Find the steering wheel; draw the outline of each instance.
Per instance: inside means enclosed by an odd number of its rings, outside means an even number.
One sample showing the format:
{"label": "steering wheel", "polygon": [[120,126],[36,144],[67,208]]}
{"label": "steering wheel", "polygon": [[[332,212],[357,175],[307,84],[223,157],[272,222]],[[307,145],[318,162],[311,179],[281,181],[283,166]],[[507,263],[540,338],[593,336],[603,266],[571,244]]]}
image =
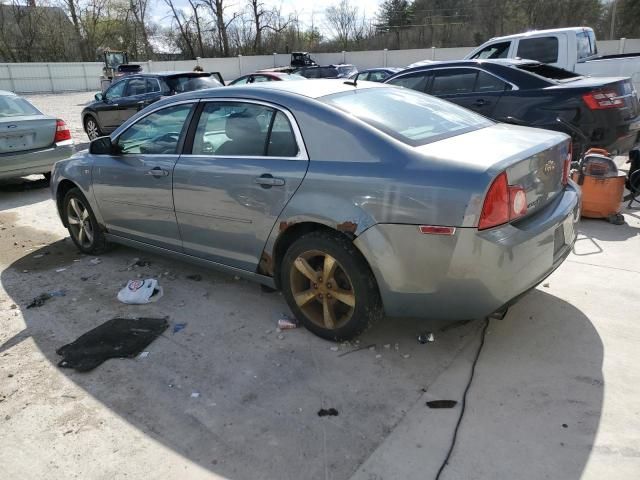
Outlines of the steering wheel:
{"label": "steering wheel", "polygon": [[[174,132],[169,132],[153,138],[148,142],[144,144],[140,147],[140,152],[143,154],[162,154],[169,153],[173,150],[175,150],[174,143],[177,144],[180,137],[180,133]],[[164,143],[169,143],[172,145],[167,145]]]}

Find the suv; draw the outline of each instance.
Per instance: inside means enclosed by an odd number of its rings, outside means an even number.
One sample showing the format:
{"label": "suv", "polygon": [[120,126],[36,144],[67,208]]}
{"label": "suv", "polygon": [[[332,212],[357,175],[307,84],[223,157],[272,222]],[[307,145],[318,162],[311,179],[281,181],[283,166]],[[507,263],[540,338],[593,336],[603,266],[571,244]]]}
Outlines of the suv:
{"label": "suv", "polygon": [[115,82],[103,93],[97,93],[94,100],[83,109],[81,116],[85,132],[91,140],[109,134],[140,110],[163,97],[190,91],[223,86],[222,79],[219,73],[193,72],[187,72],[181,73],[172,72],[168,73],[157,73],[129,75]]}
{"label": "suv", "polygon": [[340,64],[338,65],[316,66],[307,66],[294,71],[293,73],[300,75],[309,79],[322,78],[347,78],[357,73],[358,71],[354,65],[348,64]]}

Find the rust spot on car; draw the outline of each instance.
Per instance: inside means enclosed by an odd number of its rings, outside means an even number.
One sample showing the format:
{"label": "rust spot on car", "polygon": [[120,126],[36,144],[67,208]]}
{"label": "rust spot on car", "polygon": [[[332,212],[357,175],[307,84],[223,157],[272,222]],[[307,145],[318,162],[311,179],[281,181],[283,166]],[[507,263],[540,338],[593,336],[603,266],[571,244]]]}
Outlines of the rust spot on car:
{"label": "rust spot on car", "polygon": [[337,230],[342,232],[349,233],[355,233],[357,229],[358,225],[355,223],[350,221],[346,221],[341,223],[337,225]]}
{"label": "rust spot on car", "polygon": [[285,221],[281,221],[279,225],[279,229],[281,233],[282,232],[284,231],[292,225],[293,224]]}
{"label": "rust spot on car", "polygon": [[274,270],[273,260],[272,256],[265,251],[263,251],[260,260],[258,267],[258,273],[264,275],[273,276]]}

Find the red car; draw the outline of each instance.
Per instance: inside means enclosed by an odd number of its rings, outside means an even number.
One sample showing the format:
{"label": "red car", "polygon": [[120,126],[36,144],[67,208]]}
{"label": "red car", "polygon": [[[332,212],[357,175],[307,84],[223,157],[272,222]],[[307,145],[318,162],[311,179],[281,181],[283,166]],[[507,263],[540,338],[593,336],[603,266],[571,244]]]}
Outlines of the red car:
{"label": "red car", "polygon": [[305,80],[305,77],[295,74],[291,74],[280,72],[255,72],[257,73],[248,74],[240,77],[227,84],[230,86],[233,85],[241,85],[261,82],[278,81]]}

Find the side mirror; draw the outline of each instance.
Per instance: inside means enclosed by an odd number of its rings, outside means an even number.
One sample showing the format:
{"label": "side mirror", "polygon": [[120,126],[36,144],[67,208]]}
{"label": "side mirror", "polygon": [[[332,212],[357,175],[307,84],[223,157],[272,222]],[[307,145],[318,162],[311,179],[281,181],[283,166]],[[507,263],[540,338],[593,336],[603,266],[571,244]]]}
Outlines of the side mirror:
{"label": "side mirror", "polygon": [[112,155],[116,154],[116,146],[112,142],[110,136],[106,136],[95,139],[91,142],[89,148],[89,153],[95,155]]}
{"label": "side mirror", "polygon": [[104,99],[104,97],[103,93],[99,92],[100,93],[96,93],[94,97],[96,101],[103,101]]}

